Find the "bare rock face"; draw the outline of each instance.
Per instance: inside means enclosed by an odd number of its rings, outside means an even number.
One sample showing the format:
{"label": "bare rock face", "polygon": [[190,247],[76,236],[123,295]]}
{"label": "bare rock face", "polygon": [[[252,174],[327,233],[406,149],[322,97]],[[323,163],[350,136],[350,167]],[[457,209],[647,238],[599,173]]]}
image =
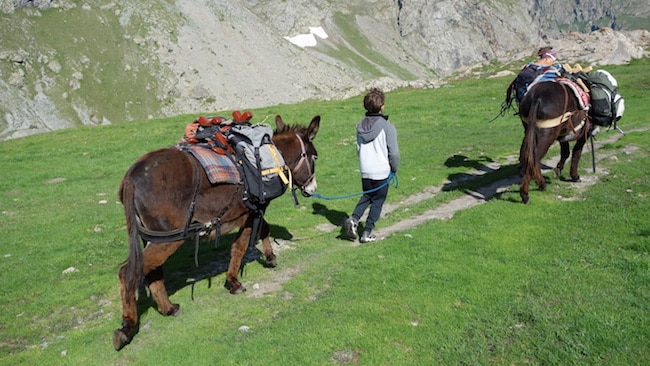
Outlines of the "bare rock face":
{"label": "bare rock face", "polygon": [[[495,61],[507,63],[532,57],[538,47],[549,44],[557,49],[562,62],[598,65],[625,63],[634,58],[645,57],[650,42],[647,30],[622,30],[634,24],[647,24],[650,6],[644,1],[582,0],[578,3],[547,0],[508,2],[472,0],[348,0],[344,1],[180,0],[154,3],[129,0],[97,4],[90,2],[79,5],[71,0],[0,0],[0,139],[70,127],[176,115],[261,107],[310,99],[321,100],[345,98],[363,93],[371,85],[389,90],[400,87],[437,87],[447,76]],[[54,27],[43,33],[42,26]]]}
{"label": "bare rock face", "polygon": [[617,65],[629,63],[633,59],[642,58],[648,56],[645,50],[650,44],[650,33],[646,30],[638,30],[622,32],[617,32],[610,28],[603,28],[586,34],[582,33],[572,32],[559,39],[553,41],[554,48],[560,53],[561,59],[570,62],[581,62],[586,65]]}

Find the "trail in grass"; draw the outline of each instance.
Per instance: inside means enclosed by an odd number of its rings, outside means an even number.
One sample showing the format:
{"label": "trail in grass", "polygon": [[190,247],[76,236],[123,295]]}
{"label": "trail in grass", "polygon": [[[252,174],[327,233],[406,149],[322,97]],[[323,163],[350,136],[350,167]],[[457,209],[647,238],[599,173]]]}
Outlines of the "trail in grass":
{"label": "trail in grass", "polygon": [[[481,187],[475,190],[467,190],[463,196],[452,200],[432,209],[398,222],[392,225],[375,230],[378,239],[383,239],[394,233],[403,231],[421,224],[429,220],[436,219],[448,220],[459,210],[467,209],[486,202],[495,195],[506,192],[510,187],[519,183],[520,178],[517,174]],[[386,205],[385,214],[415,202],[419,202],[431,198],[437,193],[441,191],[442,187],[437,186],[428,188],[404,201],[394,205]],[[625,135],[619,133],[615,133],[606,139],[594,142],[594,148],[596,152],[595,162],[611,157],[616,151],[609,151],[605,153],[598,153],[598,149],[605,144],[615,142]],[[582,176],[580,182],[574,182],[568,183],[579,187],[583,190],[599,181],[599,174],[593,174],[588,176]],[[560,157],[554,156],[544,160],[542,166],[543,173],[549,173],[557,163]],[[581,159],[591,158],[591,147],[587,143]],[[596,163],[597,173],[607,175],[606,171],[599,169]],[[483,175],[478,171],[469,173],[478,176]],[[489,167],[497,171],[498,167]],[[447,184],[454,184],[453,181]]]}

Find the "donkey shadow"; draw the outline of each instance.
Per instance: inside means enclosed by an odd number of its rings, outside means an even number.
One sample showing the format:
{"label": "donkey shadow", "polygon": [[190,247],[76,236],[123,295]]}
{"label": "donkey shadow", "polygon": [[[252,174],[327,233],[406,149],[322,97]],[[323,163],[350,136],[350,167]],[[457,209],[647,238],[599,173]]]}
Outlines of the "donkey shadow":
{"label": "donkey shadow", "polygon": [[448,177],[448,183],[445,183],[442,188],[443,191],[451,191],[457,189],[462,189],[464,183],[484,174],[496,172],[498,169],[491,168],[487,164],[495,162],[492,158],[485,156],[481,156],[476,159],[471,159],[464,155],[455,154],[447,159],[444,164],[447,168],[459,168],[457,167],[471,168],[479,173],[469,173],[463,172],[450,174]]}
{"label": "donkey shadow", "polygon": [[[519,200],[509,198],[511,193],[518,193],[518,189],[514,191],[510,189],[500,192],[495,191],[498,187],[493,184],[485,184],[480,178],[487,177],[492,174],[500,173],[504,174],[504,179],[512,177],[518,177],[519,169],[518,164],[513,164],[505,165],[495,168],[488,165],[495,162],[492,158],[485,156],[481,156],[475,159],[471,159],[463,155],[454,155],[445,161],[444,165],[450,168],[464,167],[474,170],[474,172],[453,173],[448,176],[448,182],[443,185],[441,191],[452,191],[457,190],[476,197],[478,199],[482,199],[485,197],[490,197],[490,199],[497,199],[518,202]],[[518,185],[519,179],[517,178],[510,183]]]}
{"label": "donkey shadow", "polygon": [[[211,289],[213,278],[227,272],[230,261],[230,254],[231,246],[237,235],[237,231],[225,234],[221,234],[218,239],[211,233],[199,239],[198,247],[194,237],[186,239],[185,243],[179,247],[177,251],[169,257],[164,266],[165,287],[170,297],[177,292],[188,286],[192,286],[191,297],[193,301],[194,286],[203,280],[207,280],[207,287]],[[149,308],[156,309],[157,305],[149,293],[146,285],[143,280],[139,288],[138,295],[138,312],[140,316],[147,312]],[[258,262],[263,265],[265,264],[263,253],[254,245],[249,245],[241,263],[240,275],[243,275],[244,269],[247,264]],[[272,237],[287,240],[293,239],[293,235],[283,226],[269,224]]]}

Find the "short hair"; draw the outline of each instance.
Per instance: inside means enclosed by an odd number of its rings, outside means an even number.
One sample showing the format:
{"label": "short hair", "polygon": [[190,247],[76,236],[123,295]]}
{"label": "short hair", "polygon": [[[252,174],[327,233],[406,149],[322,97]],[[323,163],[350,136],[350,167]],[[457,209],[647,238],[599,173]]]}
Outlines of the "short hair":
{"label": "short hair", "polygon": [[381,110],[381,108],[384,104],[385,97],[383,91],[378,88],[373,88],[365,95],[363,103],[364,103],[364,107],[368,112],[373,113],[379,113]]}

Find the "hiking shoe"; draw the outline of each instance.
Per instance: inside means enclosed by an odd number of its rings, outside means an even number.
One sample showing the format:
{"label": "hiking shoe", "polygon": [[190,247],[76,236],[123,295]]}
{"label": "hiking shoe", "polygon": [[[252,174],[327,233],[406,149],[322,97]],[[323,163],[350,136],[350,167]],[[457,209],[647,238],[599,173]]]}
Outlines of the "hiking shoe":
{"label": "hiking shoe", "polygon": [[377,239],[375,235],[369,232],[364,232],[360,239],[358,240],[362,243],[374,242]]}
{"label": "hiking shoe", "polygon": [[343,223],[344,233],[350,240],[356,240],[357,238],[357,231],[358,223],[354,218],[350,217],[347,217]]}

